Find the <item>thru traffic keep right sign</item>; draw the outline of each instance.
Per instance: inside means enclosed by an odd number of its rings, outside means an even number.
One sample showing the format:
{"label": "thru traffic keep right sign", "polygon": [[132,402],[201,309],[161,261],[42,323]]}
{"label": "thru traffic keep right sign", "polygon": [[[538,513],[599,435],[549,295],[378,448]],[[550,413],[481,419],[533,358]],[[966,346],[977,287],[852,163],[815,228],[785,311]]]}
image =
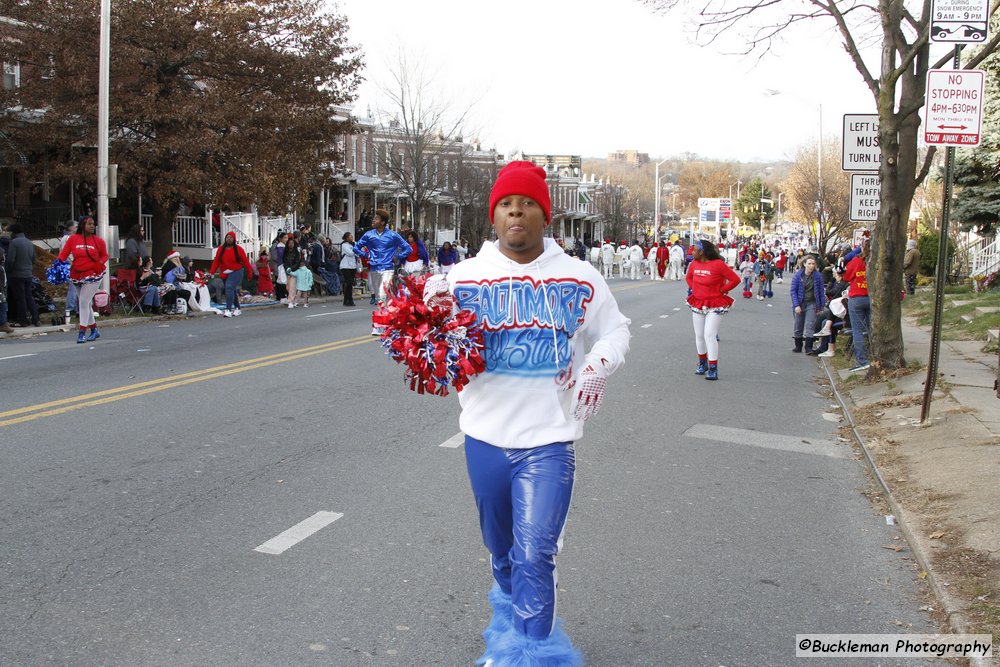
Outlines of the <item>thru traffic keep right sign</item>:
{"label": "thru traffic keep right sign", "polygon": [[927,71],[924,123],[924,142],[929,145],[962,146],[975,146],[980,143],[984,81],[983,70],[931,70]]}

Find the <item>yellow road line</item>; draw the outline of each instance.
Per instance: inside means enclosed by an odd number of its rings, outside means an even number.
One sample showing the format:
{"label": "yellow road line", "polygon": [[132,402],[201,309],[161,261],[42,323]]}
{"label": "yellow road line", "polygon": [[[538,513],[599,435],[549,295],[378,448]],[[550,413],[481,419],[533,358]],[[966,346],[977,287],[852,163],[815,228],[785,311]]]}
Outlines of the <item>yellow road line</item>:
{"label": "yellow road line", "polygon": [[172,381],[235,367],[248,363],[254,363],[265,360],[281,358],[307,351],[324,349],[347,342],[354,341],[370,340],[369,335],[343,341],[336,341],[265,356],[254,359],[245,360],[210,368],[197,370],[157,379],[68,398],[2,412],[0,412],[0,418],[9,417],[15,415],[83,400],[136,389],[157,384],[166,381]]}
{"label": "yellow road line", "polygon": [[126,386],[83,395],[0,413],[0,418],[19,414],[23,416],[0,420],[0,427],[12,425],[76,410],[140,396],[194,383],[249,371],[283,362],[312,356],[326,352],[338,350],[379,340],[370,336],[365,336],[352,339],[303,348],[287,352],[176,375]]}

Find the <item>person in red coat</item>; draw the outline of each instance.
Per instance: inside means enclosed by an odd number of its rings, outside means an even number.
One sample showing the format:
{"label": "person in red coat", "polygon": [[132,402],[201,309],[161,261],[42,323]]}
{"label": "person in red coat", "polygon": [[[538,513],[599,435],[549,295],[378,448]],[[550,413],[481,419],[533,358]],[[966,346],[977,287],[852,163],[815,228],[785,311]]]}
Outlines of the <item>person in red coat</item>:
{"label": "person in red coat", "polygon": [[[77,342],[93,341],[100,337],[93,309],[94,296],[99,290],[106,271],[109,258],[105,242],[96,233],[96,224],[93,218],[87,217],[81,223],[79,233],[70,236],[64,245],[58,257],[64,263],[72,253],[73,259],[70,269],[70,279],[78,289],[79,299],[78,305],[79,323]],[[85,332],[89,326],[90,332],[88,337]]]}
{"label": "person in red coat", "polygon": [[659,246],[656,252],[656,269],[660,280],[664,280],[670,255],[669,250],[665,241],[660,241]]}
{"label": "person in red coat", "polygon": [[241,315],[239,307],[239,292],[244,276],[253,276],[253,269],[243,248],[236,243],[236,234],[231,231],[226,234],[223,245],[218,248],[212,265],[210,269],[210,275],[219,275],[225,282],[226,308],[223,314],[228,317]]}
{"label": "person in red coat", "polygon": [[740,277],[721,258],[716,245],[706,240],[697,240],[692,246],[692,258],[686,277],[689,288],[688,304],[692,311],[698,357],[698,366],[695,373],[704,376],[706,380],[718,380],[718,336],[722,315],[726,313],[734,301],[727,293],[741,283]]}
{"label": "person in red coat", "polygon": [[266,251],[262,251],[256,264],[258,280],[257,283],[257,295],[265,295],[273,297],[274,293],[274,285],[270,267],[268,254]]}

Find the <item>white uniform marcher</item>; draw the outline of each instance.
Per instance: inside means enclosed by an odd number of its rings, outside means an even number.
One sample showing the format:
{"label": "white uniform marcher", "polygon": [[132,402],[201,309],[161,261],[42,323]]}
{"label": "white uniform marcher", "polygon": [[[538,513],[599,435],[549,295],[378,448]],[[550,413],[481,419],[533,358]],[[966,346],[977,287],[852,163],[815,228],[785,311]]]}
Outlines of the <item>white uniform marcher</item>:
{"label": "white uniform marcher", "polygon": [[668,275],[668,280],[681,280],[683,277],[683,265],[684,251],[680,245],[674,245],[670,247]]}
{"label": "white uniform marcher", "polygon": [[628,249],[623,243],[615,250],[615,263],[619,269],[619,276],[624,279],[628,261]]}
{"label": "white uniform marcher", "polygon": [[642,278],[642,268],[645,263],[644,255],[641,246],[634,244],[629,248],[630,278],[632,280],[637,280]]}
{"label": "white uniform marcher", "polygon": [[615,259],[615,250],[613,244],[606,242],[601,248],[601,258],[603,269],[603,275],[605,279],[613,278],[613,271]]}
{"label": "white uniform marcher", "polygon": [[647,255],[647,263],[650,273],[650,280],[659,280],[656,263],[657,245],[654,243],[651,247]]}

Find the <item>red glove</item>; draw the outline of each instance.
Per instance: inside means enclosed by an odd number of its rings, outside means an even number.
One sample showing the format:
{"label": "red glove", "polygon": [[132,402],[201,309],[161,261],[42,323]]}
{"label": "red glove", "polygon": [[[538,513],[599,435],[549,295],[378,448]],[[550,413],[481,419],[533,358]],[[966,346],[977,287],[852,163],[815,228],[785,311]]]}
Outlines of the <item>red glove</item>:
{"label": "red glove", "polygon": [[607,378],[610,373],[605,359],[595,359],[587,361],[579,374],[575,383],[577,389],[577,393],[574,399],[574,405],[571,411],[575,419],[579,421],[585,421],[595,414],[599,410],[604,399]]}

